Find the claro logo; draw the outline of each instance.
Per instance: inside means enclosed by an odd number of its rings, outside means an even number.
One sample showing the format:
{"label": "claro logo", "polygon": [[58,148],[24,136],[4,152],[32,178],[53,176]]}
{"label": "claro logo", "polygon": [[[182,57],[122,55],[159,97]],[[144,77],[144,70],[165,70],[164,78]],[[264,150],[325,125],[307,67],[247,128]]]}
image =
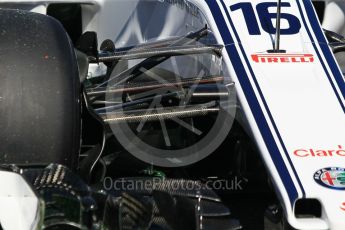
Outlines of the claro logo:
{"label": "claro logo", "polygon": [[282,53],[277,54],[271,53],[273,54],[255,54],[251,55],[253,61],[257,63],[313,63],[314,61],[314,56],[311,54],[280,54]]}
{"label": "claro logo", "polygon": [[334,157],[338,156],[341,157],[345,157],[345,151],[342,145],[338,145],[338,147],[337,148],[332,150],[314,149],[298,149],[294,151],[294,155],[298,157]]}

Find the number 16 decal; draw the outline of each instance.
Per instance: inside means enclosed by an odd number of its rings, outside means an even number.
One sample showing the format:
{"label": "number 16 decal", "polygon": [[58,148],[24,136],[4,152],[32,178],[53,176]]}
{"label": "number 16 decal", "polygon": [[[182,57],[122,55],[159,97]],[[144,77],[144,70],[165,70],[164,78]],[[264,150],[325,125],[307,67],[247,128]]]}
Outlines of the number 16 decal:
{"label": "number 16 decal", "polygon": [[[275,34],[276,30],[273,24],[273,19],[276,19],[277,15],[276,13],[270,13],[269,8],[273,7],[277,8],[277,3],[271,2],[266,2],[257,4],[256,9],[262,29],[266,32],[270,34]],[[259,24],[255,14],[254,9],[251,2],[244,2],[233,5],[230,7],[231,11],[242,10],[245,21],[247,25],[248,29],[250,35],[261,35]],[[291,35],[299,33],[301,28],[301,24],[298,18],[291,14],[285,13],[281,13],[281,19],[287,21],[289,25],[288,28],[281,29],[281,35]],[[290,3],[285,2],[281,4],[283,8],[291,7]]]}

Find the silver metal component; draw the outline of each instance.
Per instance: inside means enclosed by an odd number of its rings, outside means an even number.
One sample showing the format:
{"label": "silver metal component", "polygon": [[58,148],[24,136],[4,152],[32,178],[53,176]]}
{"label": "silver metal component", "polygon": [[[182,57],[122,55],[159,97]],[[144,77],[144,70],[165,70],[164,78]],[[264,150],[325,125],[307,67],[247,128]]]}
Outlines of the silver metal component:
{"label": "silver metal component", "polygon": [[91,103],[94,105],[114,105],[122,103],[123,102],[117,101],[107,101],[101,100],[97,100]]}
{"label": "silver metal component", "polygon": [[276,27],[275,44],[274,50],[277,52],[279,52],[280,48],[280,33],[281,27],[280,29],[281,25],[281,0],[278,0],[277,7],[277,12]]}
{"label": "silver metal component", "polygon": [[217,113],[220,109],[217,107],[210,107],[209,108],[210,104],[204,104],[200,105],[183,107],[176,107],[164,108],[158,111],[156,110],[152,110],[151,113],[147,114],[147,110],[140,110],[128,112],[124,113],[125,112],[116,112],[112,113],[100,114],[100,115],[106,123],[110,123],[131,122],[140,122],[141,120],[152,121],[158,121],[162,119],[182,118],[199,116],[203,116],[207,115],[211,113]]}
{"label": "silver metal component", "polygon": [[[148,64],[148,66],[144,67],[148,70],[149,70],[163,62],[171,57],[172,56],[154,57],[151,56],[143,61],[132,67],[120,73],[115,76],[111,77],[106,81],[95,87],[98,88],[103,87],[106,85],[115,80],[117,85],[134,79],[140,75],[142,73],[136,71],[138,67]],[[184,37],[178,38],[175,42],[168,46],[171,47],[186,46],[191,44],[196,41],[197,41],[203,37],[207,36],[209,31],[206,26],[202,29],[196,32],[191,33]]]}
{"label": "silver metal component", "polygon": [[329,44],[332,49],[333,53],[344,52],[345,50],[345,43],[331,42],[333,43],[329,43]]}
{"label": "silver metal component", "polygon": [[234,85],[234,83],[226,85],[220,84],[208,84],[200,85],[191,88],[192,92],[191,97],[194,98],[214,98],[225,97],[229,96],[231,90]]}
{"label": "silver metal component", "polygon": [[[185,46],[164,47],[158,48],[153,48],[141,50],[141,49],[137,50],[121,51],[113,53],[100,53],[98,60],[100,62],[108,62],[121,60],[125,60],[140,59],[152,57],[178,56],[187,55],[207,53],[215,54],[221,57],[221,54],[223,47],[222,45],[187,45]],[[97,59],[90,57],[90,62],[97,62]]]}
{"label": "silver metal component", "polygon": [[192,95],[192,97],[203,97],[207,98],[212,97],[220,97],[227,96],[230,94],[227,92],[208,92],[210,93],[204,92],[194,92]]}
{"label": "silver metal component", "polygon": [[149,97],[140,99],[136,99],[136,100],[119,104],[105,107],[97,109],[95,109],[96,112],[100,112],[104,111],[105,112],[109,112],[109,110],[119,110],[128,107],[136,105],[146,103],[144,102],[149,102],[156,98],[160,98],[161,99],[165,98],[169,98],[173,97],[178,98],[181,96],[181,93],[177,92],[172,92],[174,93],[169,93],[162,95],[157,95],[154,97]]}
{"label": "silver metal component", "polygon": [[[149,90],[152,90],[160,88],[172,87],[176,87],[180,86],[187,87],[192,85],[197,81],[193,78],[189,78],[185,79],[181,79],[180,81],[172,82],[167,82],[163,83],[159,82],[141,83],[140,84],[130,83],[125,86],[109,87],[101,87],[93,89],[90,89],[86,90],[87,95],[90,96],[94,96],[103,95],[107,93],[113,93],[111,94],[122,93],[128,93],[141,92]],[[211,77],[203,78],[199,80],[198,84],[206,84],[219,83],[225,80],[223,76],[214,76],[216,77]]]}

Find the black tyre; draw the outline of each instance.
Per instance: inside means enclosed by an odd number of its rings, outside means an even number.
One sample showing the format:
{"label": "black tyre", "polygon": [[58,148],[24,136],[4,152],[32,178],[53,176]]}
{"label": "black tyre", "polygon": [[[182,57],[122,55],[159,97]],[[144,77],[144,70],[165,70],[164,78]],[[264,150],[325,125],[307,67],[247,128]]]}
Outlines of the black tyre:
{"label": "black tyre", "polygon": [[78,69],[73,47],[65,31],[58,21],[48,16],[28,12],[13,10],[0,10],[0,124],[0,164],[39,165],[45,165],[51,163],[60,163],[75,168],[80,146],[80,99]]}

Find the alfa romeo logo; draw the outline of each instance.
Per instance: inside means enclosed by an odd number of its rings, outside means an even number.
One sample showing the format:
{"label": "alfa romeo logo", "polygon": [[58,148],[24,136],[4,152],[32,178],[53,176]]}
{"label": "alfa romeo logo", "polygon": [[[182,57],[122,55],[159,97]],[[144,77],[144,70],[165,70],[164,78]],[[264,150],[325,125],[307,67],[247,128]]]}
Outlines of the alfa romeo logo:
{"label": "alfa romeo logo", "polygon": [[[148,58],[133,61],[121,60],[114,68],[107,86],[105,101],[110,103],[99,113],[109,125],[116,138],[128,152],[143,161],[153,165],[167,167],[178,167],[192,164],[204,158],[214,152],[226,138],[232,126],[236,112],[236,95],[234,86],[231,82],[228,75],[224,69],[221,56],[214,53],[192,55],[178,54],[172,56],[164,57],[152,55]],[[202,43],[192,47],[206,47]]]}
{"label": "alfa romeo logo", "polygon": [[330,168],[325,168],[318,171],[314,174],[314,178],[317,183],[322,186],[325,187],[332,189],[339,190],[345,190],[345,168],[336,167],[332,167]]}

